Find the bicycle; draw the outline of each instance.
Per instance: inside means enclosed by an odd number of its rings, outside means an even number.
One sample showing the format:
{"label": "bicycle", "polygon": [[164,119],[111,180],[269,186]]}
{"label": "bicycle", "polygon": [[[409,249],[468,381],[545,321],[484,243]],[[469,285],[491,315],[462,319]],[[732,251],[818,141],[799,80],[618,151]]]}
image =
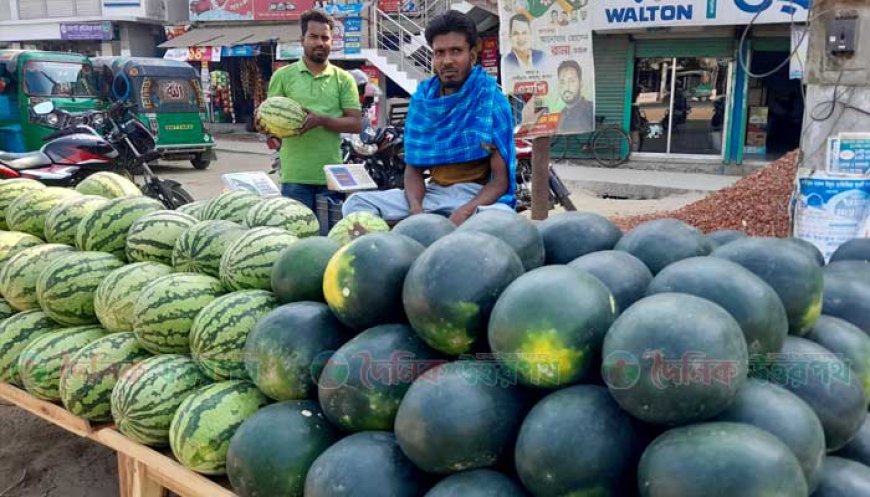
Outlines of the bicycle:
{"label": "bicycle", "polygon": [[596,128],[593,132],[580,135],[562,135],[566,142],[559,160],[565,160],[571,147],[572,139],[581,140],[580,149],[581,153],[590,153],[597,162],[605,167],[611,168],[616,167],[627,162],[631,154],[631,141],[629,136],[618,123],[605,123],[605,116],[596,116]]}

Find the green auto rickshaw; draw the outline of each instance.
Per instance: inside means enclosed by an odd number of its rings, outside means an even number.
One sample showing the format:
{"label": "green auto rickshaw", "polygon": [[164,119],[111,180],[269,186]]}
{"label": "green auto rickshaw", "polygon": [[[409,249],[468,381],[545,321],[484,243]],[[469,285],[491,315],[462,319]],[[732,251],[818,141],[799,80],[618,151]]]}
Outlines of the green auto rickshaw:
{"label": "green auto rickshaw", "polygon": [[92,57],[98,90],[108,101],[129,100],[135,103],[139,120],[149,128],[156,138],[156,149],[165,160],[189,160],[196,169],[206,169],[216,157],[214,140],[208,129],[205,103],[198,72],[188,63],[157,58],[131,57]]}
{"label": "green auto rickshaw", "polygon": [[23,152],[37,150],[43,145],[43,138],[57,131],[42,120],[47,118],[30,111],[36,104],[49,101],[57,108],[72,112],[78,112],[100,108],[103,101],[98,96],[93,78],[92,65],[84,54],[52,52],[34,50],[0,50],[0,150],[11,152]]}

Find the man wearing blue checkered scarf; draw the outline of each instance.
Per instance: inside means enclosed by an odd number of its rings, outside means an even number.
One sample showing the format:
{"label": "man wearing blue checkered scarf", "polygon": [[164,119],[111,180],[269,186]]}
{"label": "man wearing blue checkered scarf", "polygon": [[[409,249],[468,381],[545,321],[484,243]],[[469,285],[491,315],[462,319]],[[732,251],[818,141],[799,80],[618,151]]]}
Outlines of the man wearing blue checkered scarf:
{"label": "man wearing blue checkered scarf", "polygon": [[[404,188],[377,192],[360,192],[349,197],[343,207],[343,215],[361,211],[371,212],[388,221],[396,221],[417,213],[428,212],[446,215],[458,226],[474,213],[484,209],[513,210],[515,203],[515,155],[512,111],[509,103],[492,78],[476,63],[478,34],[474,22],[467,16],[456,11],[449,11],[431,21],[425,32],[426,40],[432,48],[435,76],[421,83],[411,99],[405,130],[405,161]],[[428,184],[423,180],[426,169],[431,173]]]}

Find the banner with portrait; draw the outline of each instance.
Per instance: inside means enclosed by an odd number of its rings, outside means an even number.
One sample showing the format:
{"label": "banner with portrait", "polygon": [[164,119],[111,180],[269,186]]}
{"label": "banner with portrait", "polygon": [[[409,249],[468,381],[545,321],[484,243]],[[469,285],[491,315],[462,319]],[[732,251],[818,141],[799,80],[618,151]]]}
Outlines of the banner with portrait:
{"label": "banner with portrait", "polygon": [[593,132],[595,125],[595,81],[592,45],[592,8],[590,0],[499,0],[502,85],[506,94],[512,97],[514,108],[519,110],[517,120],[520,126],[517,136],[530,137]]}

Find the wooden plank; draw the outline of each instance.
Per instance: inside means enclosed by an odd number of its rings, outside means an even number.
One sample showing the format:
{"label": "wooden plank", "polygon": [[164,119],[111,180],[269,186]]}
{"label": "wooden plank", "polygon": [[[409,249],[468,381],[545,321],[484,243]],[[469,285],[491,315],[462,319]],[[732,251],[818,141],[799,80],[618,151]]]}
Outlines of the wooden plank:
{"label": "wooden plank", "polygon": [[[91,435],[93,439],[117,451],[134,460],[137,464],[136,470],[143,473],[147,479],[183,497],[237,497],[234,493],[215,482],[184,467],[176,461],[150,448],[132,441],[113,428],[104,428]],[[141,497],[152,497],[148,494],[141,494]]]}
{"label": "wooden plank", "polygon": [[82,437],[88,437],[94,432],[94,428],[89,421],[74,415],[61,406],[38,399],[25,391],[6,383],[0,383],[0,397],[9,402],[64,429]]}

